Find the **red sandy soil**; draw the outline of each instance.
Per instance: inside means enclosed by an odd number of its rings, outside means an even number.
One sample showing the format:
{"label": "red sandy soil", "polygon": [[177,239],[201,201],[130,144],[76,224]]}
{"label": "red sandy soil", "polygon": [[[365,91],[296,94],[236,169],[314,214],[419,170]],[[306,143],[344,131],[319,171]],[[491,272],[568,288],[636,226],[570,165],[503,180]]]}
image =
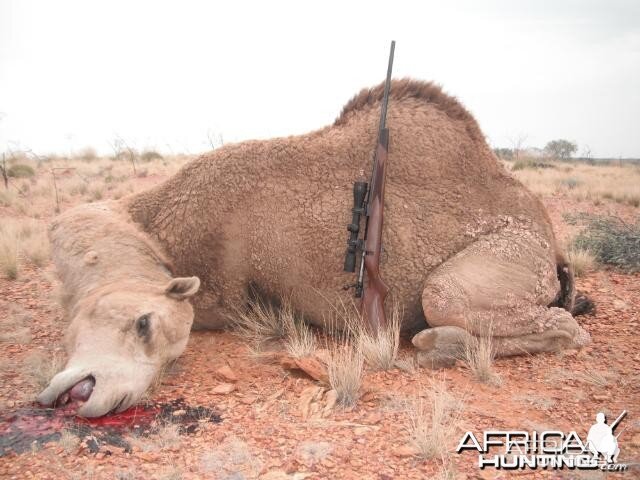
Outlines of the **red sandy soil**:
{"label": "red sandy soil", "polygon": [[[484,429],[548,430],[576,431],[584,438],[598,411],[603,411],[612,419],[625,408],[629,413],[621,425],[619,462],[640,462],[640,276],[602,270],[578,279],[578,288],[589,295],[597,305],[597,313],[578,318],[592,336],[592,344],[582,350],[498,359],[494,366],[502,381],[500,387],[478,383],[463,364],[439,373],[422,369],[409,373],[398,369],[387,372],[366,372],[365,379],[367,391],[355,407],[347,410],[337,407],[324,419],[302,418],[300,393],[317,383],[310,378],[251,356],[244,342],[227,332],[193,332],[186,351],[152,396],[153,401],[168,401],[183,397],[188,405],[210,407],[222,416],[222,423],[203,423],[195,433],[182,435],[167,445],[149,439],[141,446],[135,442],[131,454],[113,446],[92,454],[84,442],[66,449],[55,441],[21,454],[10,453],[0,458],[0,478],[113,478],[126,479],[267,478],[352,479],[430,478],[442,472],[444,463],[453,478],[603,478],[601,472],[545,471],[504,472],[478,469],[476,452],[454,453],[454,449],[466,429],[480,435]],[[0,329],[26,327],[32,339],[0,344],[0,416],[30,405],[38,390],[25,364],[32,352],[61,353],[64,325],[55,293],[56,281],[51,264],[42,269],[27,266],[17,281],[0,280]],[[464,400],[460,430],[450,442],[446,457],[426,460],[405,453],[408,442],[406,400],[424,396],[430,381],[443,379],[452,395]],[[545,199],[560,237],[567,237],[573,230],[563,222],[562,213],[601,210],[633,217],[639,210],[607,202],[597,207],[564,198]],[[238,376],[233,392],[219,394],[214,389],[227,381],[215,371],[226,364]],[[615,478],[640,478],[638,465]],[[587,374],[594,370],[606,384],[596,385]],[[403,344],[402,355],[412,355],[411,345]],[[161,178],[142,179],[145,187]],[[18,321],[16,311],[23,311]]]}

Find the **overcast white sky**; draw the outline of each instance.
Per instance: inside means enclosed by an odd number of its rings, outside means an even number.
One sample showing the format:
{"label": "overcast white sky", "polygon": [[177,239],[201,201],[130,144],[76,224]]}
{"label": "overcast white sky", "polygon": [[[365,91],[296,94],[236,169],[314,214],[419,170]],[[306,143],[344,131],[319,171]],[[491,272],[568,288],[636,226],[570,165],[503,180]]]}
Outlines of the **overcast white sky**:
{"label": "overcast white sky", "polygon": [[397,40],[394,76],[435,80],[472,110],[492,145],[509,146],[510,140],[524,134],[528,146],[542,146],[553,138],[567,138],[589,148],[594,156],[640,157],[640,1],[608,0],[407,2],[397,1],[248,2],[244,1],[56,1],[0,0],[0,149],[26,147],[42,153],[74,151],[90,145],[105,153],[116,134],[137,148],[196,152],[208,149],[207,133],[222,134],[225,142],[301,133],[329,124],[336,117],[344,103],[358,90],[384,80],[389,40]]}

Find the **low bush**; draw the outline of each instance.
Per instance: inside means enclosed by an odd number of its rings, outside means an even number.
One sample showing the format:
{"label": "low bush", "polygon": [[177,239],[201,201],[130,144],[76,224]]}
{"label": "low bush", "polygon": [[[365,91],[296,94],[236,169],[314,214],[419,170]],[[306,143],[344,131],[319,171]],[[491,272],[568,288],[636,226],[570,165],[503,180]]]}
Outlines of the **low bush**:
{"label": "low bush", "polygon": [[140,157],[142,161],[149,162],[155,160],[162,160],[163,156],[158,152],[153,150],[147,150],[142,153]]}
{"label": "low bush", "polygon": [[7,176],[15,178],[29,178],[35,176],[35,170],[30,166],[26,164],[19,164],[19,163],[10,166],[7,171]]}
{"label": "low bush", "polygon": [[541,160],[529,158],[524,158],[526,159],[521,159],[514,162],[511,170],[515,171],[527,169],[555,168],[555,166],[549,163],[545,162]]}
{"label": "low bush", "polygon": [[592,252],[597,260],[602,264],[612,265],[632,273],[640,271],[640,218],[634,223],[627,223],[618,217],[608,216],[585,216],[586,225],[574,240],[574,247]]}

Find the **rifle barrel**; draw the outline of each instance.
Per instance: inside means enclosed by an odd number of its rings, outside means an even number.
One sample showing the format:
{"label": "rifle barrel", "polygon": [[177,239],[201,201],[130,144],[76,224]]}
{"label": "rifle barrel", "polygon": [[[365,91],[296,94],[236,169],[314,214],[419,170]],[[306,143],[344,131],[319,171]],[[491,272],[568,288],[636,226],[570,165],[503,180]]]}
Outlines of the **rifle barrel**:
{"label": "rifle barrel", "polygon": [[[386,121],[388,102],[391,83],[391,79],[395,47],[395,40],[391,40],[390,50],[387,73],[386,77],[383,97],[381,109],[381,114],[378,135],[378,143],[380,143],[383,133],[386,128]],[[374,153],[374,156],[371,180],[367,194],[366,200],[367,208],[367,218],[370,205],[370,192],[375,189],[376,185],[375,184],[376,172],[378,163],[376,157],[378,153]],[[366,237],[366,228],[365,230],[365,239]],[[377,152],[377,148],[376,150],[373,152]]]}
{"label": "rifle barrel", "polygon": [[624,410],[623,411],[614,422],[610,426],[612,430],[614,429],[626,414],[627,412],[628,411]]}
{"label": "rifle barrel", "polygon": [[391,79],[393,60],[394,58],[395,42],[393,39],[391,42],[387,73],[384,91],[380,122],[379,130],[379,134],[386,126],[386,118]]}

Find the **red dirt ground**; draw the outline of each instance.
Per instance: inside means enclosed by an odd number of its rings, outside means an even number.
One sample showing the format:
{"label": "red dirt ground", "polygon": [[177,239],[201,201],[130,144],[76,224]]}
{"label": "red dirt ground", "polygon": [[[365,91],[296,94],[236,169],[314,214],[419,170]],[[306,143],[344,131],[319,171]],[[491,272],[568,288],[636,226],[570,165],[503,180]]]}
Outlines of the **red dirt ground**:
{"label": "red dirt ground", "polygon": [[[529,471],[512,473],[478,470],[476,453],[455,454],[454,449],[465,429],[480,434],[485,429],[544,429],[575,430],[584,438],[598,411],[604,411],[612,418],[625,409],[629,412],[622,424],[620,461],[637,465],[617,478],[640,478],[640,338],[640,276],[602,270],[578,279],[578,288],[588,294],[596,303],[598,312],[578,319],[592,336],[593,344],[581,350],[499,359],[494,365],[503,382],[497,387],[478,383],[463,364],[439,373],[427,370],[378,372],[367,371],[365,378],[368,391],[353,410],[337,409],[322,420],[304,419],[299,408],[302,391],[315,384],[314,380],[252,357],[243,342],[228,332],[193,332],[187,350],[151,397],[158,402],[184,398],[186,405],[209,407],[222,416],[222,423],[201,422],[196,432],[164,441],[156,437],[134,439],[131,453],[110,445],[93,454],[85,442],[65,447],[54,441],[20,454],[10,453],[0,458],[0,478],[109,478],[128,479],[265,478],[354,479],[429,478],[443,474],[443,462],[451,476],[442,478],[505,478],[519,475],[528,478],[602,478],[600,472],[564,472]],[[56,283],[51,264],[41,270],[28,265],[16,282],[0,278],[0,329],[27,328],[31,338],[0,344],[0,417],[30,405],[38,389],[25,365],[35,351],[48,356],[62,352],[63,316],[54,293]],[[402,454],[408,442],[406,399],[420,396],[431,379],[444,379],[451,393],[463,400],[462,422],[446,457],[426,460]],[[563,212],[594,211],[594,206],[561,198],[548,198],[546,202],[559,235],[564,238],[572,232],[562,219]],[[226,364],[239,377],[232,392],[220,395],[213,390],[224,381],[215,371]],[[607,203],[597,209],[610,209],[621,215],[637,216],[637,209]],[[402,354],[411,355],[411,348],[404,344]],[[595,370],[596,380],[587,375]],[[12,213],[3,208],[0,214]]]}

